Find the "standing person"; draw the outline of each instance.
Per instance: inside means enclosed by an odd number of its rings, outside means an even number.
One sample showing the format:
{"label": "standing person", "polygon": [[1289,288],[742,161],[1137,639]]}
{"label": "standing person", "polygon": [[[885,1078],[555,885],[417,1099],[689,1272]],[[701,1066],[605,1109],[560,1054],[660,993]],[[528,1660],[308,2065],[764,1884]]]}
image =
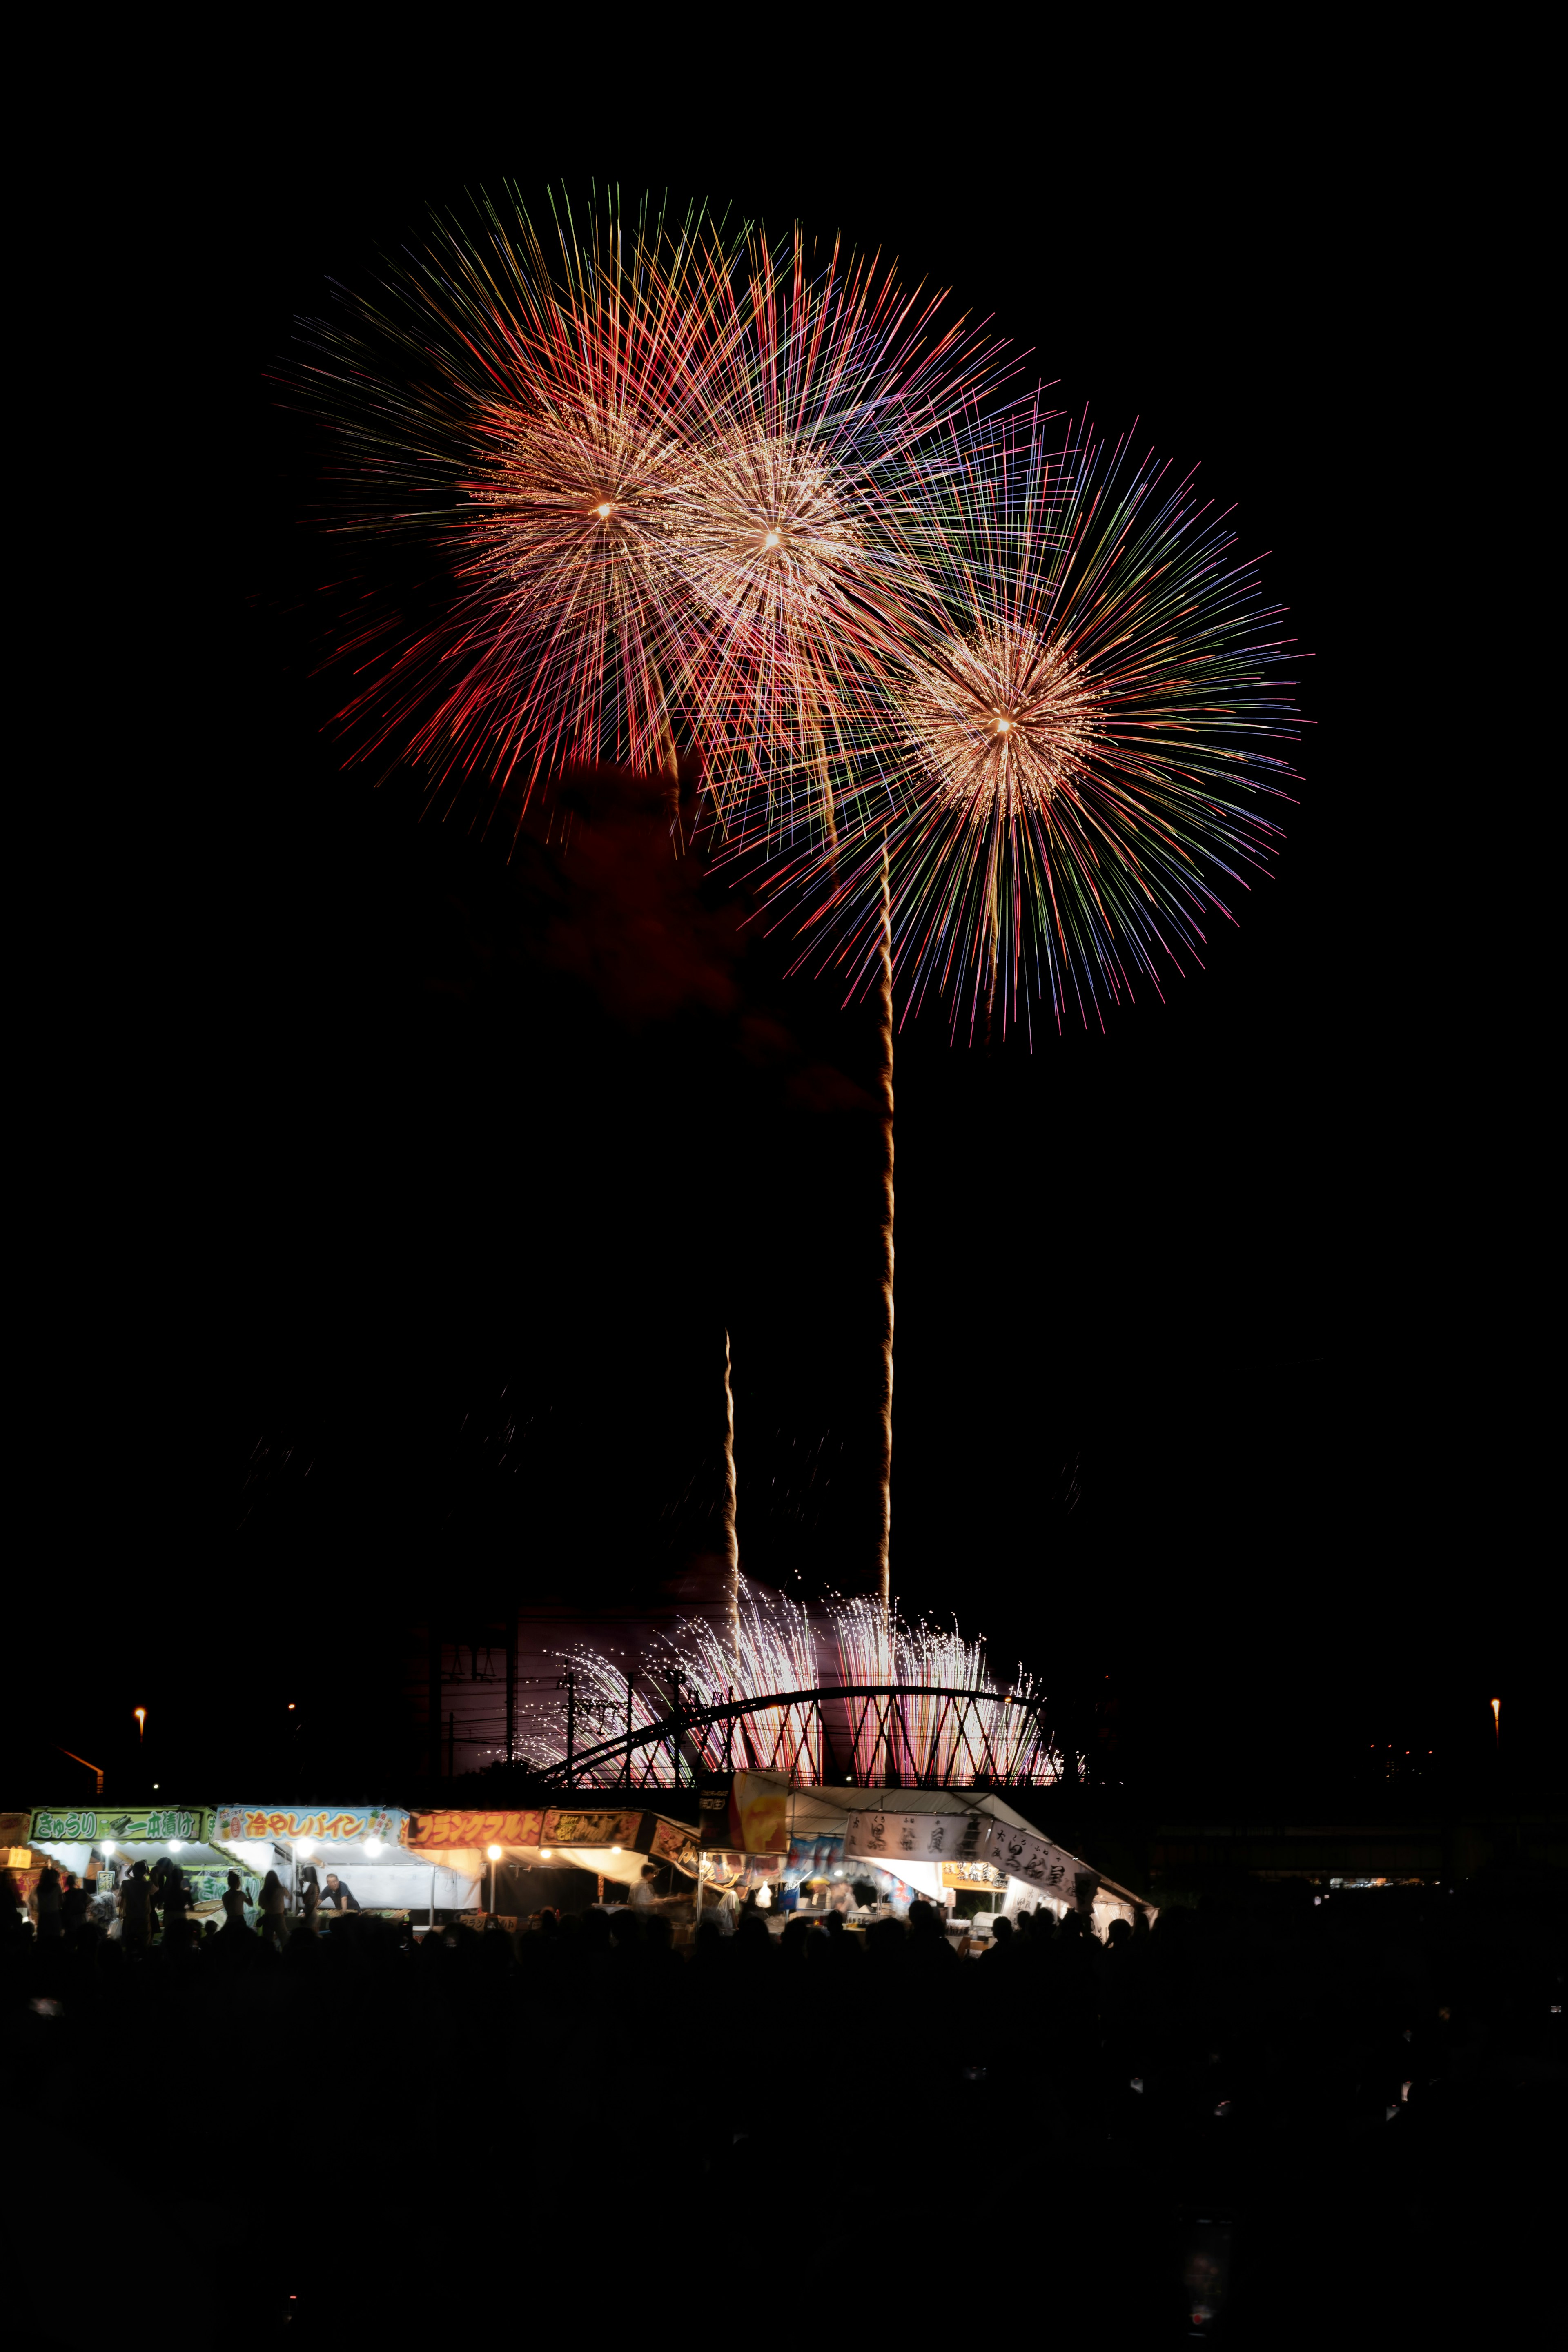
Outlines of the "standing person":
{"label": "standing person", "polygon": [[313,1864],[305,1864],[301,1873],[301,1906],[303,1924],[310,1932],[314,1933],[318,1930],[321,1890],[317,1870]]}
{"label": "standing person", "polygon": [[357,1913],[362,1907],[352,1891],[335,1872],[328,1872],[322,1901],[325,1906]]}
{"label": "standing person", "polygon": [[150,1899],[145,1862],[139,1860],[132,1864],[118,1897],[121,1921],[121,1943],[128,1948],[144,1953],[149,1942]]}
{"label": "standing person", "polygon": [[654,1885],[658,1872],[653,1864],[643,1864],[638,1879],[631,1887],[629,1898],[632,1910],[645,1917],[655,1910],[656,1903]]}
{"label": "standing person", "polygon": [[258,1904],[260,1934],[279,1949],[287,1937],[288,1929],[285,1915],[285,1896],[276,1869],[268,1869],[261,1888]]}
{"label": "standing person", "polygon": [[62,1896],[59,1877],[52,1865],[46,1865],[40,1872],[37,1891],[37,1911],[38,1938],[58,1936],[63,1932]]}
{"label": "standing person", "polygon": [[74,1873],[67,1873],[61,1906],[63,1928],[68,1935],[85,1924],[88,1911],[88,1896],[86,1888],[79,1881]]}

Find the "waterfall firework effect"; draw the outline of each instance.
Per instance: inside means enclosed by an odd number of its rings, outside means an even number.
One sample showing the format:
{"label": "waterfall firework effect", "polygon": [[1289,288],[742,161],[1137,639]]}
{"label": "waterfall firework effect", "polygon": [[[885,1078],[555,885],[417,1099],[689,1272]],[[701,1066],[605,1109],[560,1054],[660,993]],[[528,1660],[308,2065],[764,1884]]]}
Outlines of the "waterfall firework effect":
{"label": "waterfall firework effect", "polygon": [[[1060,1777],[1060,1757],[1043,1723],[1034,1678],[1022,1675],[1001,1685],[988,1673],[984,1644],[925,1623],[907,1624],[876,1595],[836,1601],[819,1612],[737,1580],[736,1638],[700,1618],[682,1620],[636,1677],[585,1643],[561,1654],[575,1678],[575,1778],[579,1786],[679,1786],[733,1766],[774,1768],[805,1786],[839,1782],[964,1783],[980,1776],[1043,1786]],[[552,1699],[531,1709],[521,1740],[535,1762],[550,1769],[565,1764],[565,1706]],[[919,1686],[889,1706],[849,1701],[835,1692],[890,1685]],[[744,1703],[733,1724],[691,1722],[693,1712]],[[626,1753],[625,1739],[679,1720],[679,1727]],[[613,1740],[618,1751],[596,1759],[594,1748]],[[963,1695],[962,1706],[931,1693]]]}

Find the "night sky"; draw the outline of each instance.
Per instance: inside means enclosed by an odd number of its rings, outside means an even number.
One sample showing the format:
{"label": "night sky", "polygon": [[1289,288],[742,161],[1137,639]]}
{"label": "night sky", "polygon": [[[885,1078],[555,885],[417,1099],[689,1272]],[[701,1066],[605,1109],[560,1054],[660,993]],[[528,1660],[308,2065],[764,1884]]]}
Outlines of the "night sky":
{"label": "night sky", "polygon": [[[1232,94],[1142,128],[1088,119],[1043,148],[963,113],[936,137],[889,86],[856,137],[760,138],[746,108],[620,98],[580,120],[536,89],[521,129],[494,102],[432,138],[411,85],[391,107],[360,108],[346,68],[237,120],[178,266],[211,411],[188,429],[201,479],[162,593],[189,604],[191,737],[172,754],[190,788],[170,852],[127,846],[144,885],[92,982],[129,1169],[120,1263],[92,1287],[80,1369],[45,1444],[61,1522],[100,1554],[100,1602],[66,1660],[47,1554],[22,1610],[34,1659],[17,1769],[35,1773],[42,1739],[117,1759],[132,1705],[154,1711],[162,1772],[301,1776],[391,1795],[414,1749],[401,1684],[435,1607],[456,1633],[523,1609],[597,1612],[603,1638],[693,1591],[717,1540],[723,1330],[734,1347],[742,1565],[807,1597],[869,1574],[877,1263],[872,1014],[806,978],[701,866],[646,860],[630,824],[582,866],[420,821],[414,781],[344,771],[326,731],[342,683],[314,675],[331,563],[306,522],[316,448],[266,381],[331,276],[356,286],[438,204],[514,175],[533,206],[552,179],[660,187],[891,253],[1023,346],[1058,402],[1201,471],[1300,639],[1304,780],[1278,866],[1211,934],[1207,961],[1089,1029],[955,1045],[935,1004],[900,1034],[893,1584],[907,1612],[951,1615],[1047,1681],[1071,1727],[1115,1695],[1116,1775],[1159,1793],[1364,1776],[1373,1741],[1480,1771],[1498,1688],[1522,1754],[1544,1760],[1534,1295],[1540,1107],[1491,984],[1457,945],[1473,842],[1435,855],[1421,794],[1450,806],[1443,716],[1413,706],[1400,637],[1428,578],[1394,583],[1408,483],[1387,478],[1416,377],[1425,278],[1397,268],[1399,205],[1343,114],[1288,111],[1242,138]],[[664,941],[642,963],[624,947],[629,911]]]}

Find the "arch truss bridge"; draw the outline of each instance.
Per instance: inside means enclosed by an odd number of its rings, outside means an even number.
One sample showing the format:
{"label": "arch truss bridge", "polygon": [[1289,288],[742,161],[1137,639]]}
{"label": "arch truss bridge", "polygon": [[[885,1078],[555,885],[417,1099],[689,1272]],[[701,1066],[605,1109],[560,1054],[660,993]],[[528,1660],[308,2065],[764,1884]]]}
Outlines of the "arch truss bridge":
{"label": "arch truss bridge", "polygon": [[1047,1785],[1060,1776],[1061,1759],[1039,1698],[1016,1693],[899,1683],[826,1686],[701,1702],[676,1688],[668,1712],[658,1719],[610,1731],[605,1705],[580,1696],[570,1675],[566,1678],[565,1754],[545,1769],[545,1780],[565,1786],[627,1790],[694,1786],[711,1775],[736,1769],[787,1771],[796,1785],[933,1788]]}

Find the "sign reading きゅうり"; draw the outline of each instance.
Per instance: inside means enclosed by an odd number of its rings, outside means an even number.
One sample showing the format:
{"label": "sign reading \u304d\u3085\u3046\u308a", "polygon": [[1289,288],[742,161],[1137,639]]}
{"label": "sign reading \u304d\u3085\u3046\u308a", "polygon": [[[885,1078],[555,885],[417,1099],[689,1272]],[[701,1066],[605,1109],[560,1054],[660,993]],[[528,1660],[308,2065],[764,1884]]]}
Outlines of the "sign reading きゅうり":
{"label": "sign reading \u304d\u3085\u3046\u308a", "polygon": [[163,1843],[175,1838],[187,1843],[205,1843],[211,1834],[213,1817],[211,1809],[177,1807],[142,1808],[101,1805],[35,1810],[30,1816],[30,1842],[46,1847],[50,1843]]}
{"label": "sign reading \u304d\u3085\u3046\u308a", "polygon": [[213,1833],[220,1842],[274,1841],[286,1843],[302,1840],[323,1843],[357,1843],[378,1839],[384,1843],[399,1843],[406,1816],[400,1809],[381,1807],[320,1808],[257,1807],[226,1805],[216,1808]]}

